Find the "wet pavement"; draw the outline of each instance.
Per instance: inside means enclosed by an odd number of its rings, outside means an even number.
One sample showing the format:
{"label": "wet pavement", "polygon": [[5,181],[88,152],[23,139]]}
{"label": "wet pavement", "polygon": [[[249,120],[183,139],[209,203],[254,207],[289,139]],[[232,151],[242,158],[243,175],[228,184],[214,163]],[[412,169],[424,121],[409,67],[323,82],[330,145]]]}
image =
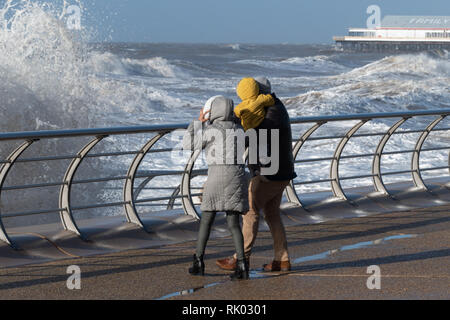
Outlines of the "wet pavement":
{"label": "wet pavement", "polygon": [[[0,267],[17,267],[21,265],[37,264],[72,257],[83,257],[108,254],[136,249],[153,248],[196,240],[199,220],[184,214],[182,209],[160,211],[145,211],[140,212],[144,228],[132,223],[127,222],[125,216],[110,216],[91,218],[80,217],[76,221],[82,233],[81,237],[72,232],[64,230],[60,221],[46,224],[33,224],[16,226],[7,224],[6,229],[14,246],[21,250],[15,250],[4,242],[0,240]],[[370,192],[370,187],[355,188],[347,190],[351,202],[339,200],[326,192],[321,193],[301,194],[305,207],[284,201],[281,206],[283,223],[289,227],[322,223],[346,218],[365,217],[387,213],[416,210],[450,205],[449,185],[446,178],[427,181],[430,192],[415,188],[410,189],[408,182],[389,184],[389,190],[395,197],[387,197],[382,194]],[[214,223],[210,239],[224,238],[229,235],[225,217],[220,214]],[[268,227],[261,218],[260,230],[267,231]]]}
{"label": "wet pavement", "polygon": [[[190,265],[195,245],[194,241],[143,249],[132,250],[78,258],[71,258],[39,264],[0,269],[0,299],[230,299],[234,300],[257,299],[450,299],[450,205],[410,211],[336,220],[315,224],[292,225],[286,227],[292,266],[291,272],[268,273],[262,272],[262,264],[270,262],[273,253],[270,233],[263,231],[259,233],[251,260],[251,279],[247,281],[230,281],[227,272],[220,270],[215,264],[216,259],[228,256],[234,252],[231,237],[211,239],[208,245],[206,259],[206,276],[189,276],[187,270]],[[67,289],[67,268],[72,264],[81,268],[81,290],[71,290]],[[368,273],[368,266],[378,266],[381,273],[380,289],[368,289],[367,284],[372,273]],[[70,248],[65,247],[66,252],[70,253]]]}

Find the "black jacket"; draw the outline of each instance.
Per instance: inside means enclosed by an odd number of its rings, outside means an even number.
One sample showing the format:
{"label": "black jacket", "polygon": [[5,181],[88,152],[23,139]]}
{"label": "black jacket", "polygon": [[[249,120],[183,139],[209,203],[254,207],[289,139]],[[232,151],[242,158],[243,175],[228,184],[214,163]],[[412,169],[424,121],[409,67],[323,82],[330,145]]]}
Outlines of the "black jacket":
{"label": "black jacket", "polygon": [[[259,145],[259,129],[268,129],[268,148],[267,148],[269,156],[271,156],[271,134],[270,129],[279,129],[279,167],[278,171],[275,175],[265,176],[268,179],[274,181],[286,181],[291,180],[297,177],[294,167],[294,162],[292,148],[292,134],[290,120],[288,113],[283,103],[278,99],[274,93],[271,93],[275,100],[275,105],[266,108],[266,114],[262,123],[256,128],[255,128],[258,134],[258,147]],[[250,170],[254,172],[263,166],[260,164],[258,165],[249,165]],[[235,117],[234,121],[240,124],[240,119]]]}

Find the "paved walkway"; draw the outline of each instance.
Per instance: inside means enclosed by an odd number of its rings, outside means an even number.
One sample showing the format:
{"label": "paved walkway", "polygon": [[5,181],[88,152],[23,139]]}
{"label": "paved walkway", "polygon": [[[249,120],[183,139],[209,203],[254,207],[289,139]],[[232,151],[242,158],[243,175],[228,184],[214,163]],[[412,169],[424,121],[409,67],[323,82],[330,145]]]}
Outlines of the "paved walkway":
{"label": "paved walkway", "polygon": [[[233,254],[233,247],[230,237],[211,240],[207,249],[206,277],[191,277],[187,272],[195,245],[194,241],[147,249],[133,250],[110,254],[56,261],[42,264],[0,269],[0,299],[228,299],[436,299],[450,299],[450,206],[338,220],[315,224],[286,227],[293,266],[292,272],[269,274],[259,271],[263,263],[270,261],[272,254],[271,238],[269,232],[260,232],[251,262],[252,277],[250,281],[230,282],[226,273],[215,266],[215,259]],[[81,290],[70,290],[66,288],[67,268],[72,264],[81,268]],[[369,290],[366,285],[368,279],[367,266],[378,265],[381,272],[381,289]]]}

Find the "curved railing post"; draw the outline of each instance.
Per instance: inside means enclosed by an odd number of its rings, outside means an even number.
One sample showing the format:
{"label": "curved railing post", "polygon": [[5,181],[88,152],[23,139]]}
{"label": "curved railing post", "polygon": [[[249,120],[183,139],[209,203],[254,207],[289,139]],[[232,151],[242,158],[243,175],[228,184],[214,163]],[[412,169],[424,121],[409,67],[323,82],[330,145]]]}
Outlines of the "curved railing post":
{"label": "curved railing post", "polygon": [[136,174],[139,167],[142,161],[146,155],[155,144],[158,141],[165,135],[169,132],[161,132],[156,135],[143,146],[139,152],[135,157],[132,162],[127,173],[127,178],[124,185],[123,194],[125,203],[124,206],[126,217],[128,222],[133,223],[141,227],[147,231],[144,224],[137,213],[135,204],[134,189],[134,183]]}
{"label": "curved railing post", "polygon": [[421,150],[426,139],[437,124],[443,120],[447,115],[442,115],[429,124],[420,136],[416,144],[411,163],[412,176],[414,184],[418,188],[428,191],[428,188],[422,178],[420,170],[420,166],[419,162]]}
{"label": "curved railing post", "polygon": [[179,195],[180,191],[180,184],[179,186],[175,188],[171,195],[170,201],[169,199],[166,209],[167,210],[172,210],[174,206],[176,198]]}
{"label": "curved railing post", "polygon": [[387,143],[396,130],[406,121],[410,118],[405,117],[400,120],[393,125],[386,133],[380,141],[376,149],[374,158],[372,164],[372,170],[374,187],[376,191],[381,193],[385,195],[391,196],[389,192],[385,186],[383,182],[381,170],[381,160],[384,148]]}
{"label": "curved railing post", "polygon": [[136,200],[145,187],[154,177],[148,177],[143,181],[141,182],[134,192],[134,195],[133,193],[134,200]]}
{"label": "curved railing post", "polygon": [[[145,187],[154,177],[148,177],[142,182],[141,182],[134,192],[134,200],[138,200],[137,199],[142,191],[143,191]],[[180,191],[180,186],[174,188],[174,191],[173,191],[166,207],[166,210],[170,210],[173,209],[176,198],[178,195]]]}
{"label": "curved railing post", "polygon": [[196,160],[202,151],[203,150],[197,149],[193,151],[189,160],[186,165],[182,179],[180,189],[180,193],[182,197],[182,202],[183,208],[186,214],[191,216],[196,219],[200,219],[200,215],[198,213],[192,200],[191,190],[190,185],[190,181],[193,168]]}
{"label": "curved railing post", "polygon": [[335,197],[344,200],[348,200],[348,199],[344,192],[340,183],[339,170],[339,164],[342,153],[346,145],[351,138],[366,122],[370,121],[370,119],[366,119],[368,120],[363,120],[358,123],[353,127],[350,130],[345,136],[339,143],[335,151],[331,165],[330,171],[331,185],[332,191]]}
{"label": "curved railing post", "polygon": [[[298,140],[293,149],[293,156],[294,162],[300,150],[309,137],[320,127],[327,122],[318,122],[306,131],[299,140]],[[292,179],[289,184],[286,188],[286,196],[289,202],[295,203],[296,204],[304,208],[304,205],[298,195],[295,189],[295,185]]]}
{"label": "curved railing post", "polygon": [[[22,153],[34,142],[39,140],[28,140],[23,143],[9,155],[6,161],[3,165],[0,170],[0,200],[1,198],[1,194],[3,185],[10,170]],[[10,245],[14,250],[19,248],[13,243],[5,229],[2,220],[0,211],[0,239]]]}
{"label": "curved railing post", "polygon": [[86,239],[81,232],[76,223],[74,219],[71,207],[71,192],[72,184],[74,176],[82,162],[86,156],[100,141],[106,137],[106,135],[101,135],[92,140],[80,150],[75,158],[71,162],[65,174],[59,195],[59,200],[60,216],[64,229],[73,232],[79,236],[84,240]]}

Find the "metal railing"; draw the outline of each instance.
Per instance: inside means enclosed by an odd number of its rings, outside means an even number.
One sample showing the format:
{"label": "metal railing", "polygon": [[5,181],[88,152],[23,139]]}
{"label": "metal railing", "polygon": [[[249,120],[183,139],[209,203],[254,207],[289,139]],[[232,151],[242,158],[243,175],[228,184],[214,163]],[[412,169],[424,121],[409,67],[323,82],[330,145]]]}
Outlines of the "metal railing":
{"label": "metal railing", "polygon": [[[450,169],[450,152],[448,158],[448,165],[424,169],[420,168],[419,161],[421,152],[429,151],[450,150],[450,146],[423,149],[424,142],[432,131],[439,131],[450,132],[450,127],[436,129],[437,125],[449,115],[450,110],[434,110],[431,111],[401,112],[395,113],[340,115],[328,117],[305,117],[292,119],[291,123],[314,123],[301,137],[296,143],[292,151],[296,160],[302,148],[307,141],[328,140],[339,140],[332,157],[303,159],[294,161],[298,163],[305,163],[331,161],[331,167],[328,179],[305,181],[298,182],[292,181],[286,190],[288,201],[304,206],[295,189],[295,185],[301,185],[323,183],[330,183],[334,197],[342,200],[349,201],[347,196],[341,185],[341,181],[368,178],[372,178],[375,191],[382,195],[391,196],[383,181],[383,176],[403,174],[408,173],[412,175],[412,181],[417,188],[424,190],[429,190],[423,179],[421,172],[435,170]],[[372,166],[370,174],[358,175],[347,177],[341,177],[339,173],[339,164],[342,159],[352,159],[372,157]],[[371,137],[382,136],[373,153],[356,154],[343,156],[343,150],[351,138]],[[412,153],[410,170],[382,172],[381,167],[382,156],[399,154]],[[347,121],[354,120],[359,121],[343,136],[330,136],[312,137],[310,136],[326,123]],[[413,134],[416,133],[421,134],[416,142],[414,149],[385,152],[384,149],[391,137],[397,134]],[[385,132],[367,133],[357,134],[358,130],[367,123],[379,119],[399,119]],[[429,116],[436,117],[422,130],[398,130],[405,122],[413,118],[424,117]],[[450,145],[450,133],[448,136]]]}
{"label": "metal railing", "polygon": [[[160,125],[108,128],[5,133],[0,134],[0,144],[10,140],[23,142],[13,150],[6,159],[0,160],[0,202],[3,192],[8,191],[55,187],[60,187],[58,207],[31,211],[0,213],[0,239],[15,247],[3,223],[3,219],[53,213],[59,214],[64,229],[71,231],[84,238],[84,234],[78,226],[74,216],[74,211],[110,207],[123,207],[127,221],[146,229],[137,209],[139,205],[160,206],[162,201],[167,201],[167,209],[173,208],[175,200],[180,200],[184,213],[198,219],[200,215],[192,197],[201,196],[201,192],[191,193],[196,188],[191,186],[191,180],[198,176],[205,176],[207,172],[206,168],[194,169],[195,163],[201,152],[193,152],[183,170],[150,170],[137,172],[147,155],[173,151],[171,148],[152,149],[161,138],[176,130],[186,129],[188,124],[175,124],[173,125]],[[325,183],[329,183],[334,197],[346,201],[350,201],[340,182],[347,180],[358,180],[371,177],[375,191],[382,195],[391,196],[383,180],[383,176],[409,173],[417,189],[427,190],[427,186],[422,177],[422,172],[435,170],[450,169],[450,152],[447,165],[421,169],[419,163],[420,155],[424,152],[450,149],[450,133],[444,137],[448,138],[446,145],[432,148],[422,148],[431,131],[449,133],[450,127],[436,128],[450,113],[450,109],[442,110],[389,113],[343,115],[291,118],[292,126],[299,124],[311,126],[296,140],[294,136],[293,154],[296,165],[319,162],[330,162],[329,178],[304,181],[294,180],[286,189],[287,200],[300,206],[304,206],[296,186]],[[13,166],[19,163],[29,163],[44,162],[51,166],[51,162],[58,160],[71,160],[61,181],[55,181],[20,185],[4,186],[5,181]],[[75,206],[71,201],[72,187],[78,184],[86,184],[110,181],[123,181],[122,201],[79,205]],[[76,173],[83,161],[88,158],[116,157],[126,155],[135,156],[125,175],[106,177],[92,177],[88,179],[75,180]],[[44,140],[65,139],[74,137],[91,137],[91,139],[77,154],[71,155],[40,156],[31,158],[21,158],[22,154],[32,145]],[[152,135],[139,150],[95,153],[90,152],[107,136],[121,136],[134,134]],[[306,142],[339,140],[332,156],[297,160]],[[342,159],[372,158],[372,172],[353,176],[342,177],[339,172],[339,164]],[[350,140],[357,137],[380,137],[374,152],[359,154],[343,155],[344,149]],[[407,170],[381,172],[381,162],[383,155],[412,154],[411,167]],[[420,134],[413,149],[385,152],[384,149],[391,137],[397,134],[414,134]],[[339,123],[357,121],[345,135],[313,136],[318,129],[329,123]],[[366,123],[384,119],[397,120],[386,132],[357,133]],[[162,176],[182,176],[178,186],[151,187],[152,179]],[[423,117],[432,117],[424,129],[397,130],[411,119],[426,119]],[[138,195],[144,190],[164,190],[173,190],[171,195],[139,199]],[[135,187],[137,178],[143,180]],[[302,172],[297,172],[300,180]]]}

